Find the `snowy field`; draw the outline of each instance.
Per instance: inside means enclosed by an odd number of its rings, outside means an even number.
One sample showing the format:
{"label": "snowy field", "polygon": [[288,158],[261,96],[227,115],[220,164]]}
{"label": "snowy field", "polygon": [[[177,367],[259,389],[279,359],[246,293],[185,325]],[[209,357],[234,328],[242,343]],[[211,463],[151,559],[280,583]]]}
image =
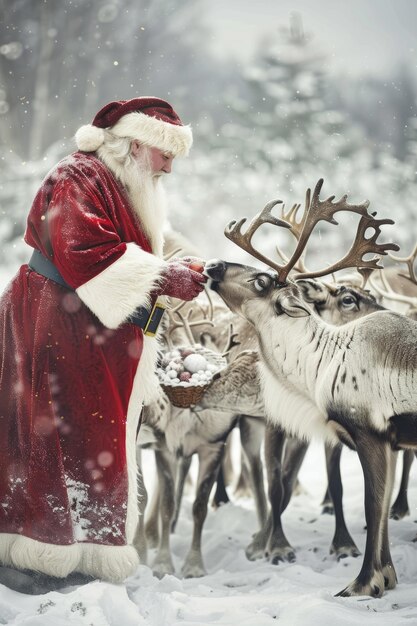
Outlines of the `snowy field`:
{"label": "snowy field", "polygon": [[[321,514],[320,502],[325,488],[324,454],[321,445],[315,444],[310,449],[301,470],[302,493],[294,498],[284,516],[285,531],[297,554],[297,563],[274,566],[264,561],[248,562],[244,550],[256,528],[254,507],[251,499],[235,500],[215,511],[210,508],[203,536],[203,554],[208,574],[204,578],[183,580],[174,576],[154,577],[150,568],[143,565],[123,586],[98,582],[41,596],[25,596],[0,586],[0,623],[29,626],[134,626],[138,625],[165,626],[212,624],[226,626],[268,626],[276,623],[282,626],[352,626],[365,624],[392,625],[417,625],[417,544],[411,542],[417,532],[417,468],[412,467],[409,495],[411,515],[404,520],[390,522],[392,553],[399,581],[397,589],[385,593],[381,600],[367,597],[341,598],[334,597],[359,571],[362,557],[338,561],[328,553],[333,531],[333,517]],[[342,472],[345,494],[344,499],[347,524],[359,548],[363,551],[365,542],[362,475],[356,454],[346,449],[342,453]],[[187,495],[172,544],[176,571],[179,572],[191,539],[191,497]],[[148,485],[154,475],[152,452],[144,452],[144,465],[148,472]],[[150,563],[155,554],[150,551]]]}

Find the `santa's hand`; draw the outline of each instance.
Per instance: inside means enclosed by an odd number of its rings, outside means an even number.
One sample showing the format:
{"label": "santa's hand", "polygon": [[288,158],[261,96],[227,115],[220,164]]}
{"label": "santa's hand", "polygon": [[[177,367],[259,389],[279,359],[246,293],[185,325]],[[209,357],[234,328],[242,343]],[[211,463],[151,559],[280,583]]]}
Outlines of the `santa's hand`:
{"label": "santa's hand", "polygon": [[193,270],[180,262],[175,260],[168,263],[163,275],[163,282],[159,292],[160,295],[164,295],[189,301],[198,296],[204,288],[204,284],[207,278],[200,273]]}
{"label": "santa's hand", "polygon": [[182,257],[176,257],[171,260],[185,265],[191,269],[198,272],[202,273],[204,271],[205,263],[203,259],[197,257],[190,256],[186,256]]}

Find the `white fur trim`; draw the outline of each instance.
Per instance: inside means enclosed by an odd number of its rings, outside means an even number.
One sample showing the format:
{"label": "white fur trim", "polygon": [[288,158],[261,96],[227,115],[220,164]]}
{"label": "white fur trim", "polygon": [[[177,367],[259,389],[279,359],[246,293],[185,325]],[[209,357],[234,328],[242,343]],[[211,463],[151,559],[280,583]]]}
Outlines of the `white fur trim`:
{"label": "white fur trim", "polygon": [[89,124],[83,126],[78,129],[75,135],[75,139],[77,147],[80,151],[92,152],[96,151],[104,142],[104,133],[103,129],[97,127]]}
{"label": "white fur trim", "polygon": [[159,284],[166,262],[152,254],[146,252],[134,243],[128,243],[124,254],[112,264],[96,276],[77,288],[76,292],[80,298],[107,328],[114,329],[123,323],[140,306],[150,307],[149,294]]}
{"label": "white fur trim", "polygon": [[0,534],[0,562],[7,566],[13,566],[19,569],[28,569],[60,578],[64,578],[72,572],[79,572],[115,583],[120,582],[134,573],[139,564],[139,557],[134,547],[130,545],[120,546],[110,546],[86,543],[73,544],[65,546],[43,543],[27,537],[14,534]]}
{"label": "white fur trim", "polygon": [[158,353],[158,342],[156,338],[144,336],[144,343],[141,357],[135,377],[131,397],[132,398],[136,380],[142,391],[141,392],[143,403],[147,405],[157,400],[161,392],[159,382],[155,372],[156,364]]}
{"label": "white fur trim", "polygon": [[182,126],[163,121],[139,112],[133,112],[125,115],[111,128],[111,132],[118,137],[126,137],[137,140],[144,144],[170,153],[175,156],[187,156],[193,142],[192,133],[190,126]]}
{"label": "white fur trim", "polygon": [[20,535],[15,534],[3,533],[0,536],[0,560],[1,564],[8,566],[12,565],[11,554],[11,549],[13,544]]}
{"label": "white fur trim", "polygon": [[82,557],[80,565],[77,571],[89,575],[105,580],[116,583],[121,582],[134,573],[139,565],[139,557],[134,547],[130,545],[122,546],[106,546],[94,544],[81,544],[82,548]]}
{"label": "white fur trim", "polygon": [[20,569],[28,569],[40,572],[61,578],[76,570],[81,558],[81,548],[80,544],[73,544],[64,546],[44,543],[24,536],[15,536],[15,540],[11,546],[10,553],[11,564]]}
{"label": "white fur trim", "polygon": [[143,403],[148,404],[156,399],[161,392],[158,379],[155,373],[155,367],[158,348],[158,344],[155,338],[144,336],[143,350],[135,376],[130,397],[127,415],[126,434],[126,450],[128,481],[128,497],[126,521],[126,533],[127,543],[132,543],[134,538],[139,520],[137,475],[136,436],[138,423]]}

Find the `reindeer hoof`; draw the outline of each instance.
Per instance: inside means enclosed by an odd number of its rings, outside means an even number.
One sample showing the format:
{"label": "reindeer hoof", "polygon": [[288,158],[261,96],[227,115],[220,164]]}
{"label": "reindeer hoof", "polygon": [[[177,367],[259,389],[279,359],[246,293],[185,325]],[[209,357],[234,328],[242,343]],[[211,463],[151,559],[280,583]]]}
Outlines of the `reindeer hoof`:
{"label": "reindeer hoof", "polygon": [[245,554],[248,560],[252,561],[259,560],[265,558],[265,550],[263,549],[250,549],[250,545],[245,551]]}
{"label": "reindeer hoof", "polygon": [[394,566],[391,564],[387,564],[382,568],[382,572],[384,577],[385,589],[390,590],[395,588],[397,584],[397,578]]}
{"label": "reindeer hoof", "polygon": [[152,569],[153,573],[157,578],[161,579],[166,575],[173,575],[175,574],[175,570],[173,564],[168,562],[155,562],[153,565]]}
{"label": "reindeer hoof", "polygon": [[204,567],[204,564],[200,554],[194,554],[193,551],[189,557],[185,559],[184,564],[181,569],[181,574],[183,578],[200,578],[206,575],[207,573]]}
{"label": "reindeer hoof", "polygon": [[290,548],[291,549],[285,549],[278,553],[274,552],[274,553],[270,555],[269,560],[273,565],[277,565],[281,562],[285,562],[286,561],[293,564],[296,560],[296,556],[294,550]]}
{"label": "reindeer hoof", "polygon": [[335,554],[337,561],[339,561],[350,556],[355,558],[361,555],[359,550],[355,544],[349,545],[340,546],[336,547],[333,543],[330,549],[330,554]]}
{"label": "reindeer hoof", "polygon": [[245,550],[245,554],[248,560],[252,561],[262,559],[266,556],[265,553],[265,542],[266,544],[265,538],[258,533],[256,533],[253,538],[252,542],[247,546]]}
{"label": "reindeer hoof", "polygon": [[392,506],[389,515],[390,519],[397,520],[397,521],[402,519],[408,515],[410,514],[409,508],[396,507]]}
{"label": "reindeer hoof", "polygon": [[183,578],[198,578],[202,577],[206,575],[206,572],[204,566],[196,564],[192,565],[184,564],[181,571]]}
{"label": "reindeer hoof", "polygon": [[329,504],[331,503],[324,505],[322,510],[321,513],[323,514],[334,515],[334,509],[333,504]]}
{"label": "reindeer hoof", "polygon": [[347,551],[345,550],[336,555],[337,561],[339,561],[348,557],[351,556],[355,558],[359,556],[361,554],[359,550],[355,550]]}
{"label": "reindeer hoof", "polygon": [[365,596],[370,596],[376,598],[382,597],[385,587],[384,577],[383,573],[379,571],[380,572],[375,572],[371,579],[368,583],[362,583],[357,579],[355,580],[343,590],[336,594],[336,597]]}

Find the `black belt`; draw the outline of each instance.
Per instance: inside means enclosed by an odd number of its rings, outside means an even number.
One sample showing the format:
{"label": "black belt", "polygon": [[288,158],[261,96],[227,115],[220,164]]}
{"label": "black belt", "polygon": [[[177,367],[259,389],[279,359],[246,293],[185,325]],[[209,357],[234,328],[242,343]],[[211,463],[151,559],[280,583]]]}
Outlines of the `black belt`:
{"label": "black belt", "polygon": [[[165,307],[156,302],[150,312],[144,307],[138,307],[132,315],[128,318],[128,322],[132,323],[143,329],[145,335],[150,336],[155,336],[164,313]],[[53,263],[38,250],[34,250],[28,264],[31,269],[41,275],[59,284],[69,290],[74,291],[65,281]]]}

